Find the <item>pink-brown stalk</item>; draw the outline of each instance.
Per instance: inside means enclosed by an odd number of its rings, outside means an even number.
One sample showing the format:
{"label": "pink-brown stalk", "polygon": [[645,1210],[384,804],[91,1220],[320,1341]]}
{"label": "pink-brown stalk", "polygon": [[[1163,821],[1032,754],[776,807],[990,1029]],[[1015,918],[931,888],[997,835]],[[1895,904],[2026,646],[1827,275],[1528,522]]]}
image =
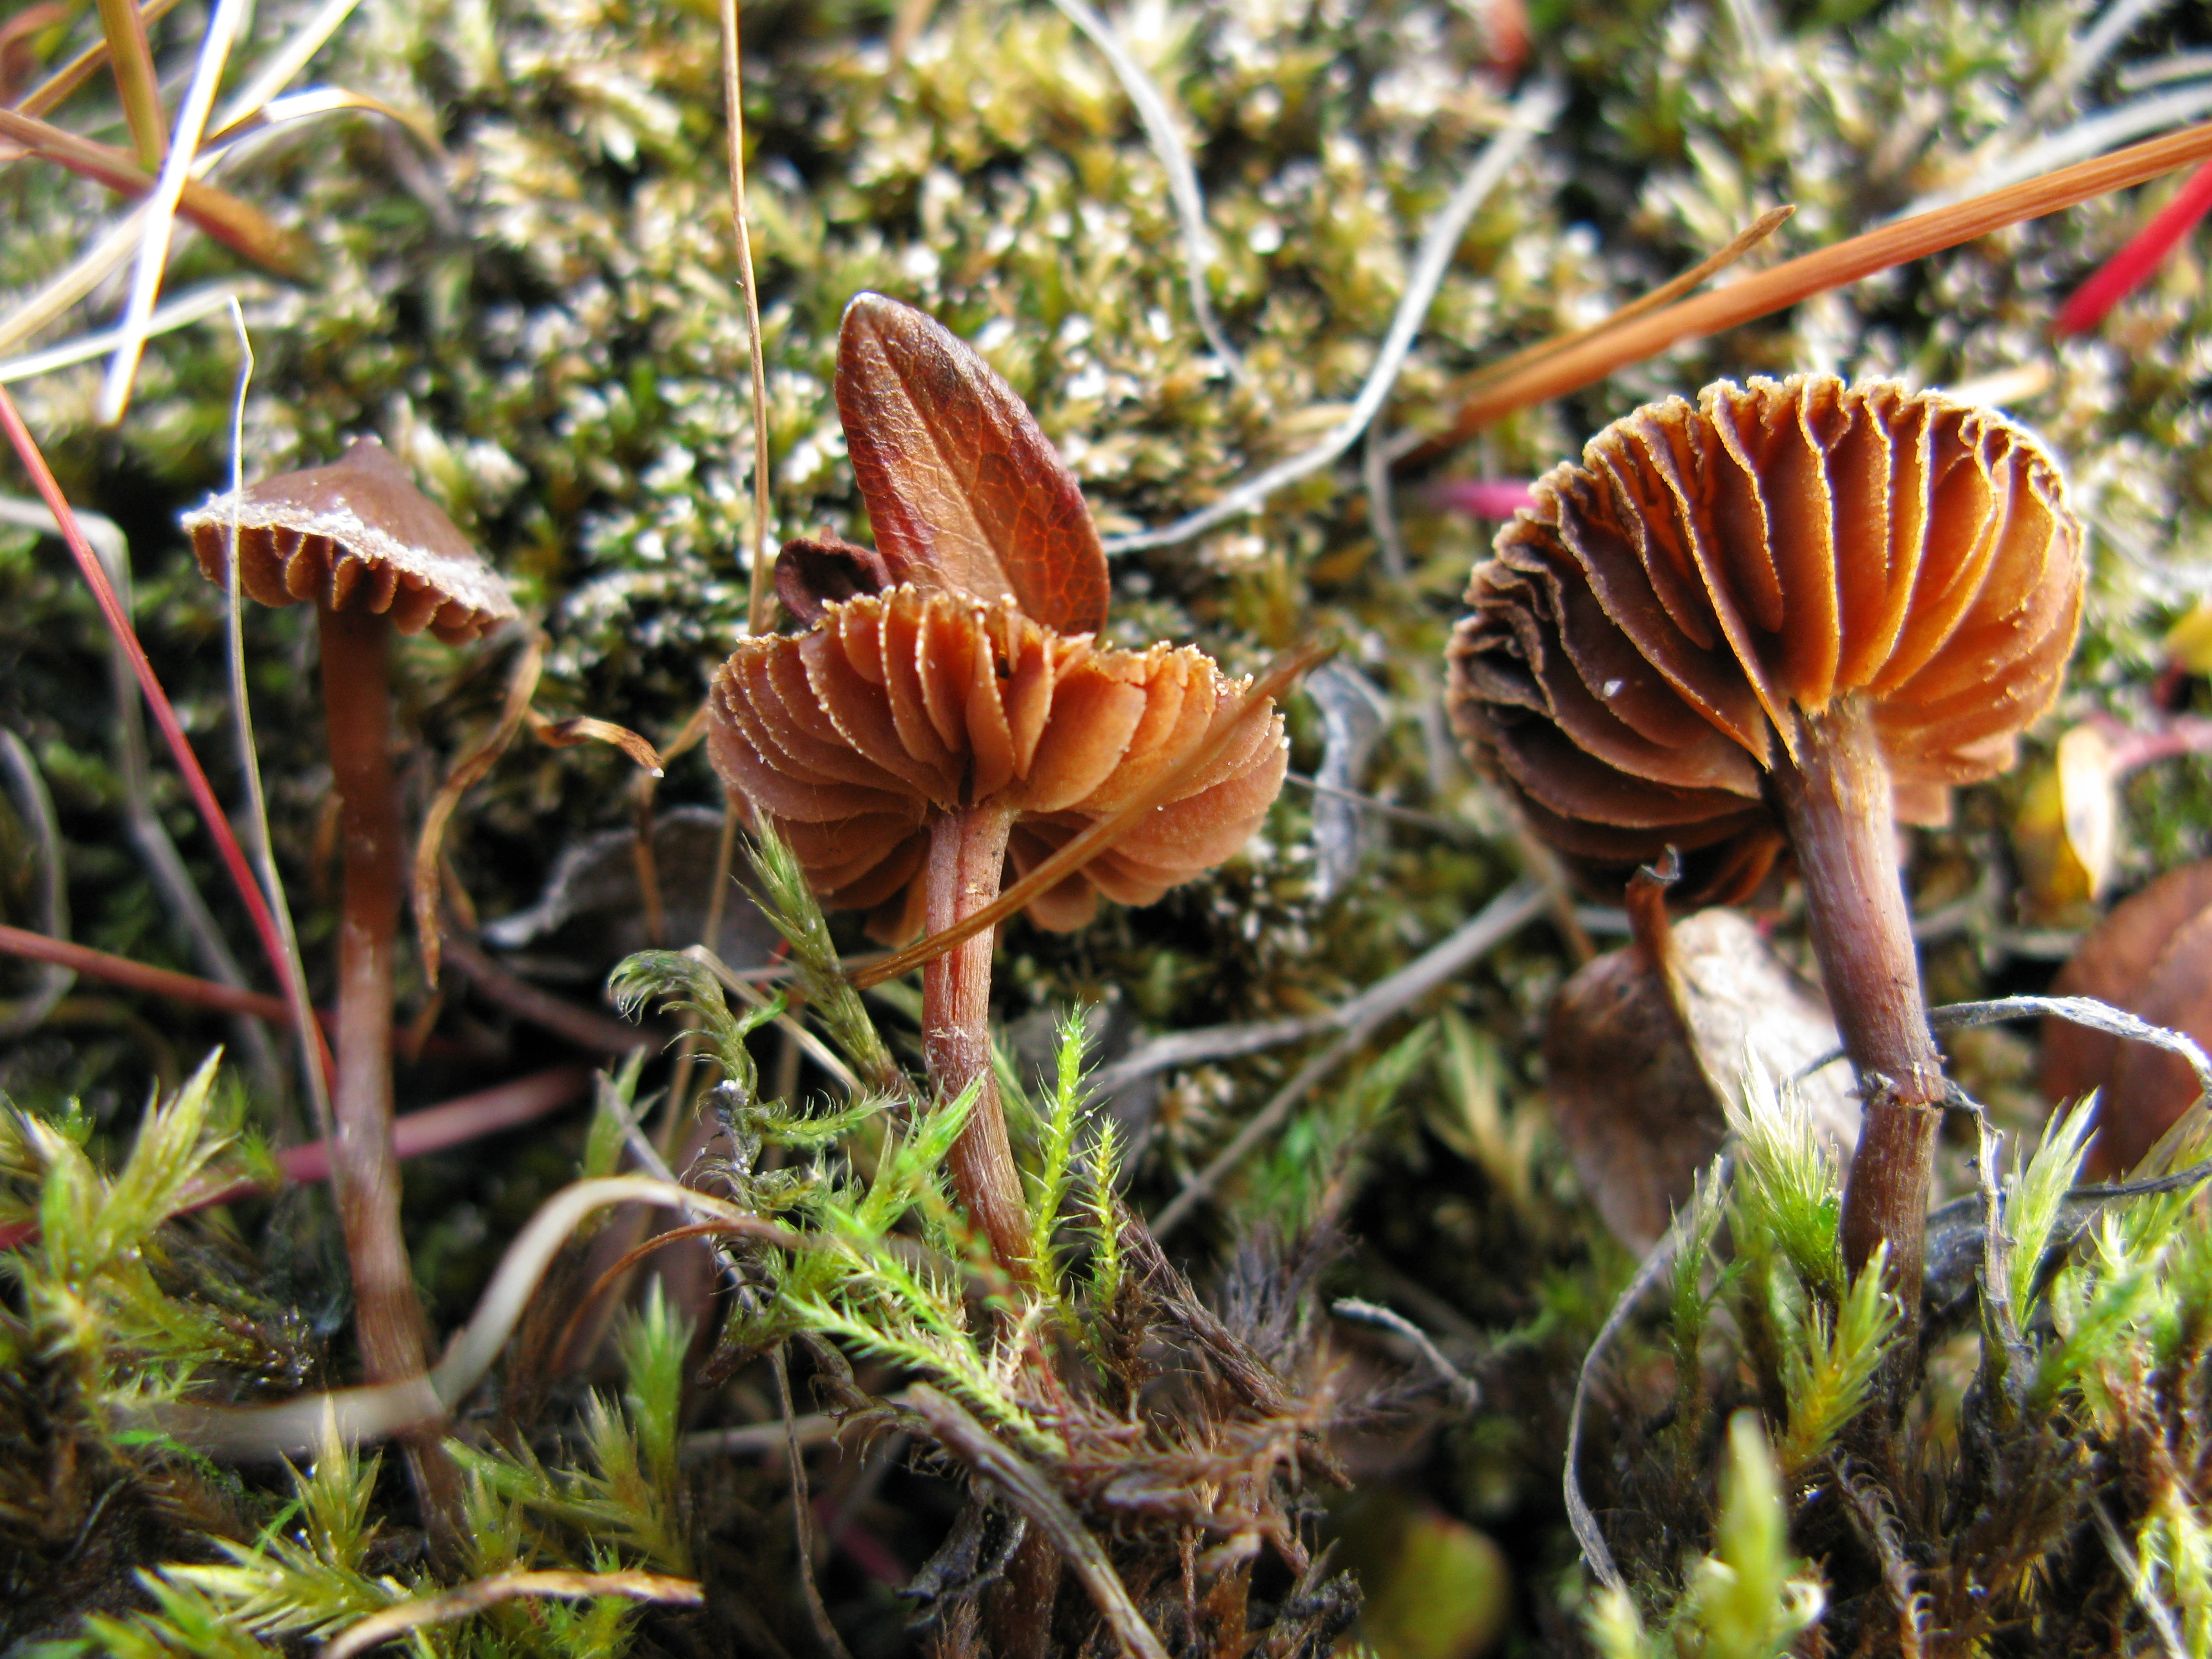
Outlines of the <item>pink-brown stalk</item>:
{"label": "pink-brown stalk", "polygon": [[[988,1014],[995,928],[987,928],[928,962],[923,969],[925,1057],[929,1074],[943,1097],[955,1097],[973,1085],[979,1085],[974,1107],[947,1163],[963,1206],[983,1231],[999,1264],[1019,1281],[1030,1279],[1030,1217],[1012,1156],[994,1072]],[[933,935],[955,925],[997,898],[1013,814],[1006,808],[988,803],[941,817],[932,826],[926,874],[926,926]]]}

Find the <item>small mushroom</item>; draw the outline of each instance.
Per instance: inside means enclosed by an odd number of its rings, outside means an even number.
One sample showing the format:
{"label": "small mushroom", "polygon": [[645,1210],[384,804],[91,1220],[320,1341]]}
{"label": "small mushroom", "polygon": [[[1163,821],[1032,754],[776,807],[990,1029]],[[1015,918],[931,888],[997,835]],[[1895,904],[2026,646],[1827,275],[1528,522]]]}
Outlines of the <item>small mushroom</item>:
{"label": "small mushroom", "polygon": [[1918,1284],[1929,1176],[1945,1084],[1927,1022],[1896,860],[1895,822],[1941,823],[1951,787],[1993,775],[2014,760],[2017,733],[2055,698],[2079,621],[2082,536],[2056,466],[2027,434],[1990,411],[1891,385],[1806,376],[1708,386],[1695,405],[1674,398],[1624,416],[1547,477],[1474,574],[1450,651],[1453,717],[1476,760],[1510,787],[1536,830],[1589,875],[1617,878],[1672,845],[1684,855],[1689,897],[1727,900],[1749,892],[1787,847],[1806,885],[1814,949],[1845,1048],[1858,1073],[1866,1120],[1846,1190],[1842,1243],[1854,1271],[1887,1241],[1892,1279],[1910,1304]]}
{"label": "small mushroom", "polygon": [[[1074,479],[1017,398],[970,349],[921,313],[871,294],[848,307],[840,337],[837,400],[878,549],[817,539],[791,543],[778,558],[778,591],[809,630],[744,640],[715,677],[709,702],[709,752],[727,787],[757,816],[774,819],[829,907],[867,909],[873,934],[887,941],[951,927],[997,897],[1007,862],[1026,872],[1074,836],[1197,755],[1237,709],[1243,689],[1195,648],[1117,650],[1096,643],[1109,592],[1103,553]],[[1090,920],[1099,897],[1143,905],[1229,856],[1249,837],[1279,789],[1287,759],[1281,720],[1271,709],[1238,731],[1119,843],[1029,904],[1030,917],[1048,928],[1071,929]],[[987,1019],[992,935],[987,931],[925,966],[925,1050],[932,1077],[948,1095],[980,1079],[985,1095],[951,1160],[955,1182],[1002,1263],[1017,1271],[1028,1251],[1028,1224],[993,1085]]]}
{"label": "small mushroom", "polygon": [[278,476],[208,502],[183,519],[204,575],[226,583],[232,526],[237,526],[240,588],[264,605],[316,604],[331,776],[339,798],[343,861],[332,1172],[354,1276],[362,1359],[371,1382],[401,1381],[423,1370],[423,1322],[398,1222],[399,1179],[392,1137],[391,1041],[394,945],[403,889],[402,825],[390,758],[389,635],[428,631],[447,643],[466,643],[519,613],[505,584],[373,437],[354,442],[335,464]]}

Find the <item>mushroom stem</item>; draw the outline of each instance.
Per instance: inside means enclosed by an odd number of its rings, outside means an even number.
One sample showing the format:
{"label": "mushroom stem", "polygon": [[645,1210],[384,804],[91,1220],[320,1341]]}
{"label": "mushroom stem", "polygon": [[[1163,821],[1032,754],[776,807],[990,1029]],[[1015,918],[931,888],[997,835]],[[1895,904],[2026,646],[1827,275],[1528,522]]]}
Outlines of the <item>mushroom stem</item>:
{"label": "mushroom stem", "polygon": [[[331,1172],[354,1286],[357,1338],[367,1380],[373,1385],[419,1376],[425,1371],[424,1322],[401,1229],[391,1062],[395,941],[403,890],[402,833],[389,748],[389,619],[364,609],[319,610],[322,679],[333,785],[338,795],[343,859]],[[408,1459],[432,1537],[451,1530],[459,1513],[459,1474],[433,1439],[410,1443]]]}
{"label": "mushroom stem", "polygon": [[1819,714],[1798,715],[1795,759],[1775,766],[1769,787],[1789,830],[1807,893],[1812,939],[1837,1026],[1861,1084],[1863,1122],[1845,1188],[1840,1233],[1846,1265],[1856,1274],[1885,1242],[1889,1246],[1888,1273],[1909,1328],[1917,1322],[1933,1152],[1945,1091],[1942,1060],[1927,1020],[1916,951],[1897,867],[1892,783],[1864,698],[1846,695]]}
{"label": "mushroom stem", "polygon": [[[924,1046],[927,1067],[942,1097],[953,1097],[979,1080],[981,1086],[974,1109],[947,1161],[955,1188],[969,1214],[984,1232],[998,1262],[1019,1281],[1030,1279],[1030,1217],[1011,1149],[994,1075],[988,1010],[996,929],[988,929],[929,962],[923,972]],[[933,824],[925,875],[926,924],[932,933],[951,927],[997,897],[1013,815],[1005,807],[988,802],[939,817]]]}

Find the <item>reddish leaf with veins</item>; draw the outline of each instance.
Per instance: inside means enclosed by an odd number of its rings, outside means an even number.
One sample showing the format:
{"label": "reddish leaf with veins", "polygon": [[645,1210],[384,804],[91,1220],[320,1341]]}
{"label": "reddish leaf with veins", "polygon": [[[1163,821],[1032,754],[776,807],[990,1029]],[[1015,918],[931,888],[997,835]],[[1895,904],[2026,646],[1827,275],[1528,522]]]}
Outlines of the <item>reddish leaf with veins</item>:
{"label": "reddish leaf with veins", "polygon": [[1101,543],[1075,479],[1018,397],[973,351],[925,313],[874,293],[861,293],[848,304],[841,328],[836,395],[855,476],[891,580],[994,601],[1011,598],[1024,615],[1062,634],[1096,633],[1105,623],[1109,580]]}

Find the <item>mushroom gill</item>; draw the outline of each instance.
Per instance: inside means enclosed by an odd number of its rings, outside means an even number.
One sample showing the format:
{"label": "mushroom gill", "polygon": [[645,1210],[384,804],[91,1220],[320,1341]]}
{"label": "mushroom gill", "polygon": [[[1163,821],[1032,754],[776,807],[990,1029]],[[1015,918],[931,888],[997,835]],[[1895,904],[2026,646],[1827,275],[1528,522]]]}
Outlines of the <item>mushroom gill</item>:
{"label": "mushroom gill", "polygon": [[[808,634],[746,639],[716,676],[711,696],[710,755],[736,794],[773,817],[830,908],[869,909],[871,933],[889,943],[909,938],[922,924],[922,876],[932,817],[994,804],[1012,818],[1006,856],[1024,874],[1067,840],[1196,751],[1236,708],[1242,690],[1194,647],[1114,650],[1042,627],[1005,601],[903,586],[827,605]],[[1250,727],[1121,841],[1026,908],[1039,926],[1066,931],[1087,922],[1101,894],[1119,903],[1147,904],[1232,854],[1255,830],[1279,788],[1286,761],[1280,714]]]}
{"label": "mushroom gill", "polygon": [[1674,845],[1689,866],[1684,896],[1726,902],[1755,888],[1785,842],[1765,778],[1778,753],[1796,754],[1802,720],[1851,697],[1864,702],[1902,822],[1944,822],[1950,788],[2008,768],[2021,730],[2055,697],[2076,629],[2082,580],[2081,535],[2056,468],[2028,434],[1990,411],[1888,384],[1801,376],[1706,387],[1695,406],[1678,398],[1635,411],[1590,440],[1581,463],[1556,467],[1475,571],[1450,651],[1454,721],[1480,761],[1511,786],[1539,832],[1589,873],[1617,876]]}
{"label": "mushroom gill", "polygon": [[1992,775],[2012,762],[2018,732],[2054,699],[2079,622],[2083,539],[2055,465],[2025,432],[1990,411],[1893,386],[1796,377],[1708,386],[1695,406],[1676,398],[1624,416],[1546,477],[1474,574],[1450,650],[1452,713],[1473,756],[1518,796],[1534,827],[1589,875],[1617,877],[1672,846],[1683,854],[1691,901],[1744,896],[1787,848],[1804,883],[1812,943],[1866,1109],[1844,1202],[1840,1242],[1854,1273],[1886,1248],[1888,1274],[1910,1316],[1917,1312],[1935,1137],[1948,1087],[1928,1021],[1896,859],[1895,823],[1942,821],[1951,787]]}

